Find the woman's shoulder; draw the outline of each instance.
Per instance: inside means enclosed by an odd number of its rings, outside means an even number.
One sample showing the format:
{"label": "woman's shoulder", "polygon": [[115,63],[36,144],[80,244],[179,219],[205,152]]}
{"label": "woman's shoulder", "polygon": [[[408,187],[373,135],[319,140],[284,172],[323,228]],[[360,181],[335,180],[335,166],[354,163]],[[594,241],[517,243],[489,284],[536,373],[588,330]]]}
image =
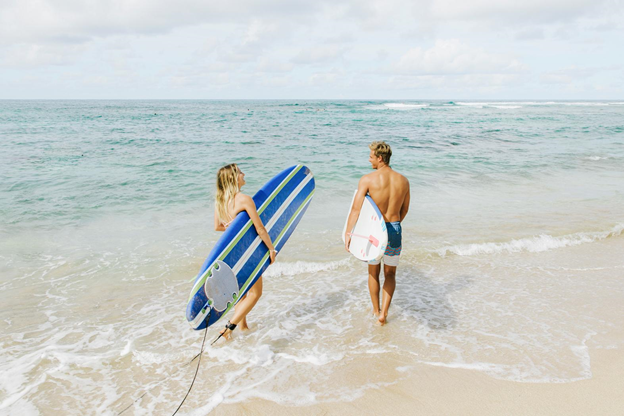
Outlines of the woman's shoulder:
{"label": "woman's shoulder", "polygon": [[240,192],[238,192],[235,196],[235,201],[236,203],[245,205],[250,203],[254,201],[253,200],[252,197],[249,196]]}

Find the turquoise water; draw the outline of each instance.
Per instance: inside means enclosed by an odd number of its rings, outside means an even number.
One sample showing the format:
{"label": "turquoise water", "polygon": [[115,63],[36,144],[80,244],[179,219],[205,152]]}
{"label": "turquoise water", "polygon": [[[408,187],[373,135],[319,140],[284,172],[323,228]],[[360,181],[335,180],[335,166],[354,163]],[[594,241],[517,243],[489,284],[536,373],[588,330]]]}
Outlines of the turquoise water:
{"label": "turquoise water", "polygon": [[[587,344],[620,348],[609,334],[618,311],[605,307],[624,300],[622,273],[624,214],[624,102],[279,101],[0,101],[0,272],[2,369],[16,382],[0,384],[0,407],[36,414],[46,407],[59,414],[75,408],[94,412],[122,408],[146,385],[155,385],[164,373],[172,377],[136,408],[137,413],[166,412],[185,389],[190,375],[179,368],[198,351],[198,335],[184,323],[184,310],[191,280],[219,235],[212,228],[214,175],[220,166],[237,161],[247,176],[244,191],[252,195],[266,180],[289,165],[304,163],[314,172],[317,186],[315,198],[291,241],[269,271],[264,296],[250,319],[258,323],[254,333],[210,351],[204,374],[218,374],[220,390],[208,382],[190,405],[208,411],[222,401],[244,401],[255,396],[295,404],[355,397],[380,382],[393,383],[405,370],[373,382],[363,375],[335,389],[331,374],[356,368],[379,351],[414,357],[414,363],[459,366],[518,381],[562,382],[590,377]],[[367,145],[374,140],[385,140],[393,147],[392,167],[409,177],[413,202],[404,227],[404,253],[399,270],[400,280],[386,333],[377,333],[361,315],[368,302],[363,266],[345,255],[339,236],[358,177],[370,171]],[[268,381],[277,369],[297,381],[297,389]],[[344,328],[344,342],[330,343],[324,337],[330,328]],[[581,323],[573,316],[581,304],[586,314]],[[591,290],[598,298],[582,298]],[[267,377],[259,388],[257,377]],[[66,403],[54,397],[69,396]]]}
{"label": "turquoise water", "polygon": [[[3,162],[0,170],[3,179],[1,212],[3,230],[40,225],[64,227],[78,225],[100,216],[206,206],[212,196],[215,169],[233,161],[240,163],[249,176],[249,189],[255,189],[282,167],[297,163],[306,163],[318,178],[320,198],[329,198],[355,187],[356,179],[370,169],[366,161],[367,145],[371,140],[387,140],[394,148],[393,166],[410,178],[417,196],[465,188],[486,189],[492,185],[506,187],[548,184],[555,176],[569,183],[555,185],[554,191],[571,200],[621,197],[620,177],[624,152],[624,103],[458,103],[438,102],[403,104],[375,102],[192,101],[3,101],[0,105]],[[580,183],[574,175],[583,175]]]}

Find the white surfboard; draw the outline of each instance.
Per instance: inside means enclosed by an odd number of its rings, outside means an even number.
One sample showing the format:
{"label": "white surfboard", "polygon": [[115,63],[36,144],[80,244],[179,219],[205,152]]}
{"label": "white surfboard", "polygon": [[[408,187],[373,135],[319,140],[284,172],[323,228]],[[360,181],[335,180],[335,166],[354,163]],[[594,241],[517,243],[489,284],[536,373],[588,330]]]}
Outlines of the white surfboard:
{"label": "white surfboard", "polygon": [[[370,196],[366,195],[361,208],[360,213],[354,228],[351,231],[351,240],[349,250],[357,259],[368,262],[368,261],[381,259],[384,254],[388,241],[386,224],[380,211]],[[345,234],[347,231],[348,214],[345,223],[342,235],[343,243],[345,240]],[[349,207],[349,212],[357,193],[357,189]]]}

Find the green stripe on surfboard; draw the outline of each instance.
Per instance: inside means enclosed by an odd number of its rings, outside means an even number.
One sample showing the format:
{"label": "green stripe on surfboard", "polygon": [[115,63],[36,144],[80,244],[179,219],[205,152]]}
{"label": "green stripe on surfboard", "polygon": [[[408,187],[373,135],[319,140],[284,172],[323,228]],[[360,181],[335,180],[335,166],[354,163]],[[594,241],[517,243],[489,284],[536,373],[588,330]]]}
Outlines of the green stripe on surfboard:
{"label": "green stripe on surfboard", "polygon": [[[314,194],[314,189],[310,194],[302,203],[297,210],[290,219],[286,225],[276,239],[276,246],[280,241],[284,234],[289,228],[294,220],[305,206]],[[260,267],[265,262],[269,255],[268,251],[263,257],[256,268],[251,274],[250,276],[240,289],[239,293],[243,292],[247,288],[258,272]],[[237,302],[232,302],[234,303],[229,305],[223,313],[221,317],[225,316],[231,308]]]}
{"label": "green stripe on surfboard", "polygon": [[[254,223],[249,219],[247,223],[239,232],[233,241],[231,241],[225,251],[209,266],[201,277],[195,284],[191,292],[187,303],[190,302],[193,297],[205,282],[214,262],[223,260],[246,233]],[[263,212],[284,187],[304,166],[300,165],[292,171],[282,182],[279,187],[275,189],[269,197],[261,206],[258,210],[259,215]]]}

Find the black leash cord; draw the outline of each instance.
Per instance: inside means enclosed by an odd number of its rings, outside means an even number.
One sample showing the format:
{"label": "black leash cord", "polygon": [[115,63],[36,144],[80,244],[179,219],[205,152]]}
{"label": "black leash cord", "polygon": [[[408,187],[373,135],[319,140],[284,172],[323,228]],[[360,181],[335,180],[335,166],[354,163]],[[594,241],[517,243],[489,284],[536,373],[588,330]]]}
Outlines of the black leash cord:
{"label": "black leash cord", "polygon": [[[182,402],[173,414],[174,415],[176,414],[186,399],[190,392],[193,385],[198,372],[203,352],[204,345],[207,333],[208,327],[207,326],[204,336],[200,353],[198,354],[185,365],[190,364],[199,357],[199,360],[195,375],[188,391]],[[125,412],[130,408],[138,401],[144,397],[149,391],[148,390],[135,400],[129,405],[117,414],[118,416]],[[169,376],[165,376],[157,385],[163,381],[169,378]]]}
{"label": "black leash cord", "polygon": [[176,414],[182,406],[186,399],[190,393],[194,383],[199,370],[205,342],[208,329],[207,325],[204,335],[201,348],[199,355],[198,365],[197,366],[196,371],[191,384],[185,396],[182,401],[178,407],[172,415],[173,416],[177,415]]}

